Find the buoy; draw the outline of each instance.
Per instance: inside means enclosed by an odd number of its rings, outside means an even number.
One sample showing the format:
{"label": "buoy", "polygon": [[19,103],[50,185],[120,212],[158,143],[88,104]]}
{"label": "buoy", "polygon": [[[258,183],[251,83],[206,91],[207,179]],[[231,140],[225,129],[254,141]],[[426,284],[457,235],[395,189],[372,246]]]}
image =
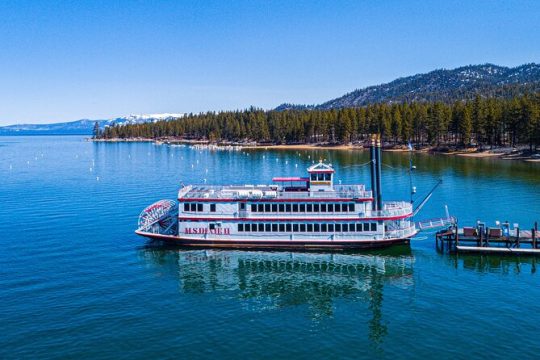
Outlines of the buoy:
{"label": "buoy", "polygon": [[96,178],[96,181],[100,181],[98,180],[100,179],[98,175]]}

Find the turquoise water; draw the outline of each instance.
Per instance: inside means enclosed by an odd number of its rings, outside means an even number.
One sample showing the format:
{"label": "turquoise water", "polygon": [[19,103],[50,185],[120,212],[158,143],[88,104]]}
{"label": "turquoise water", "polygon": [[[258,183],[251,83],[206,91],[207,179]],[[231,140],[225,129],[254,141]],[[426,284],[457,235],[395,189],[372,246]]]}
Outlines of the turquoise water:
{"label": "turquoise water", "polygon": [[[369,168],[352,166],[367,162],[366,152],[286,151],[211,152],[141,143],[95,144],[78,137],[0,137],[0,358],[302,358],[306,359],[351,358],[536,358],[540,350],[537,332],[540,321],[540,280],[534,257],[456,256],[436,252],[432,233],[421,234],[409,247],[359,254],[309,254],[282,252],[190,251],[154,246],[133,234],[140,210],[157,199],[174,199],[180,183],[267,183],[275,175],[302,175],[306,167],[319,157],[332,162],[342,183],[369,182]],[[461,222],[508,220],[529,228],[540,216],[540,165],[497,160],[415,155],[417,170],[414,177],[420,199],[441,177],[444,181],[418,219],[443,216],[445,203]],[[383,153],[383,186],[385,199],[404,199],[408,198],[407,155]]]}

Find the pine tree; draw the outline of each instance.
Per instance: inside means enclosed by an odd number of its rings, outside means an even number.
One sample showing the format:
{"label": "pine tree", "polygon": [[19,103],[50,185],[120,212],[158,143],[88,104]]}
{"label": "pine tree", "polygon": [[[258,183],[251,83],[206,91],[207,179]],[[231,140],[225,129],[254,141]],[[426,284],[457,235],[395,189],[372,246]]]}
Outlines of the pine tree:
{"label": "pine tree", "polygon": [[99,123],[96,121],[93,128],[93,138],[96,139],[100,137],[100,130]]}

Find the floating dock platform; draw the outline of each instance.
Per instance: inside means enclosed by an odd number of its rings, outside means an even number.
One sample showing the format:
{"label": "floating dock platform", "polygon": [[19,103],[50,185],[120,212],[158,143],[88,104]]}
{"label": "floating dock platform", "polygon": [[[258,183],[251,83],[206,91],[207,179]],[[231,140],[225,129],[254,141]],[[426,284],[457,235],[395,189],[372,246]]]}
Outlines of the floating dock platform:
{"label": "floating dock platform", "polygon": [[513,229],[508,222],[491,227],[487,227],[484,223],[478,221],[476,227],[467,227],[459,228],[456,220],[456,223],[447,228],[436,233],[436,245],[437,249],[443,251],[445,248],[452,252],[465,253],[506,254],[540,255],[540,249],[538,229],[538,225],[536,222],[531,230],[521,230],[518,224],[514,224]]}

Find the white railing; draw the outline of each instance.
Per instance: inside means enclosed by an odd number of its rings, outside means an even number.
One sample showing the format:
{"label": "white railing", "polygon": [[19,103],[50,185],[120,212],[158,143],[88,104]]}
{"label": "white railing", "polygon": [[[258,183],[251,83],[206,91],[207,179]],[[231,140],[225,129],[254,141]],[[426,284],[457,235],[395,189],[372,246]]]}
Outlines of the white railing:
{"label": "white railing", "polygon": [[378,217],[401,216],[409,215],[412,214],[412,204],[405,202],[388,202],[383,204],[383,209],[376,211],[371,211],[371,216]]}
{"label": "white railing", "polygon": [[401,238],[406,238],[414,236],[417,232],[416,228],[414,224],[413,224],[409,227],[404,229],[396,230],[390,230],[385,232],[385,237],[386,239]]}

